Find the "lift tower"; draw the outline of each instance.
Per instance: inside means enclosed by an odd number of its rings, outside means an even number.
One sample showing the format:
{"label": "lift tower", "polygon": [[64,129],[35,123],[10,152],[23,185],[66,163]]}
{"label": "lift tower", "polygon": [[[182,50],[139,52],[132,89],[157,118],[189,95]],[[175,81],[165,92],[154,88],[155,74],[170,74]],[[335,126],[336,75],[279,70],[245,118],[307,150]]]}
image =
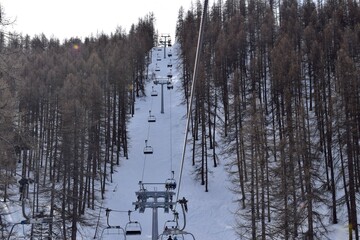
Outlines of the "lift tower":
{"label": "lift tower", "polygon": [[155,85],[160,84],[161,86],[161,113],[164,113],[164,100],[163,85],[167,85],[171,84],[171,82],[170,77],[166,78],[156,78],[153,82]]}
{"label": "lift tower", "polygon": [[153,185],[155,190],[157,185],[164,185],[164,183],[145,183],[139,182],[140,187],[139,191],[135,192],[137,197],[137,201],[132,203],[135,205],[135,210],[139,210],[140,213],[144,213],[145,209],[148,208],[152,209],[152,240],[157,240],[159,235],[158,230],[158,208],[164,208],[164,213],[169,213],[169,210],[172,209],[175,204],[172,200],[175,193],[172,188],[166,188],[162,191],[153,190],[153,191],[145,189],[145,185]]}
{"label": "lift tower", "polygon": [[162,34],[161,36],[162,40],[161,38],[160,43],[164,45],[164,59],[166,59],[166,49],[167,43],[169,47],[170,45],[170,35],[168,34]]}

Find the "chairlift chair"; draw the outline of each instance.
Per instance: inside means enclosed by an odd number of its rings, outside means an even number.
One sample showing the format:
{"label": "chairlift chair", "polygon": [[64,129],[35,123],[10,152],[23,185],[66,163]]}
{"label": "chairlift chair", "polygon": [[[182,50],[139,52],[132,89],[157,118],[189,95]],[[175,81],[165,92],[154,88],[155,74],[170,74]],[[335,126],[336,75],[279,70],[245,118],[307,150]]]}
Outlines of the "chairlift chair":
{"label": "chairlift chair", "polygon": [[158,94],[156,90],[155,91],[154,87],[152,87],[151,96],[158,96]]}
{"label": "chairlift chair", "polygon": [[172,57],[172,54],[170,50],[168,53],[168,57]]}
{"label": "chairlift chair", "polygon": [[167,75],[168,78],[172,78],[173,74],[172,76],[172,70],[171,68]]}
{"label": "chairlift chair", "polygon": [[171,47],[172,46],[171,41],[172,40],[168,40],[168,47]]}
{"label": "chairlift chair", "polygon": [[160,58],[159,54],[157,54],[157,61],[161,61],[161,56]]}
{"label": "chairlift chair", "polygon": [[160,67],[156,64],[155,71],[158,71],[156,72],[160,71]]}
{"label": "chairlift chair", "polygon": [[172,65],[171,60],[167,65],[168,68],[172,68]]}
{"label": "chairlift chair", "polygon": [[[122,227],[118,225],[114,226],[115,225],[110,225],[109,218],[111,210],[107,208],[106,211],[107,223],[107,227],[103,228],[100,238],[100,239],[104,240],[105,239],[115,239],[113,238],[119,239],[119,236],[123,236],[123,238],[121,238],[126,240],[125,230]],[[105,236],[109,236],[109,238],[108,238]],[[118,236],[116,237],[113,236]]]}
{"label": "chairlift chair", "polygon": [[145,140],[145,145],[146,145],[144,149],[144,154],[153,154],[153,148],[151,146],[147,145],[147,140]]}
{"label": "chairlift chair", "polygon": [[173,89],[173,85],[171,81],[168,81],[167,84],[167,89],[170,89],[168,90]]}
{"label": "chairlift chair", "polygon": [[156,120],[155,116],[151,114],[151,110],[149,110],[149,113],[148,122],[156,122]]}
{"label": "chairlift chair", "polygon": [[175,179],[173,178],[170,179],[170,178],[166,180],[165,185],[166,190],[175,190],[177,185]]}
{"label": "chairlift chair", "polygon": [[110,226],[103,228],[100,239],[102,240],[109,239],[126,239],[125,230],[119,226]]}
{"label": "chairlift chair", "polygon": [[[175,190],[176,188],[176,182],[174,178],[174,171],[171,171],[171,178],[168,178],[165,182],[165,186],[166,190]],[[169,222],[171,221],[166,221]]]}
{"label": "chairlift chair", "polygon": [[129,221],[126,225],[125,227],[125,231],[126,235],[141,235],[142,231],[142,229],[141,224],[137,221],[132,221],[130,215],[131,215],[131,211],[128,211]]}
{"label": "chairlift chair", "polygon": [[126,224],[125,231],[126,235],[141,235],[142,231],[142,229],[140,223],[136,221],[131,221]]}
{"label": "chairlift chair", "polygon": [[165,233],[169,233],[173,230],[178,229],[178,225],[176,221],[174,220],[167,220],[164,225],[164,230],[163,234]]}
{"label": "chairlift chair", "polygon": [[165,229],[163,233],[159,235],[158,239],[164,240],[168,240],[170,235],[172,240],[191,240],[189,239],[195,240],[195,238],[193,234],[179,229],[177,228],[167,228],[169,229]]}

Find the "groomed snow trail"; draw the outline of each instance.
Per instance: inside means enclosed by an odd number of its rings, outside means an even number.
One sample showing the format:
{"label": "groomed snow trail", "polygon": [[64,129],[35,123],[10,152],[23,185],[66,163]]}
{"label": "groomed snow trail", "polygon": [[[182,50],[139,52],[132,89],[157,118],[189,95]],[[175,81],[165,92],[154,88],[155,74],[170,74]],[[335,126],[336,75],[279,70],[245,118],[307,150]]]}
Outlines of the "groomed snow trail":
{"label": "groomed snow trail", "polygon": [[[146,209],[144,213],[136,212],[132,203],[136,201],[135,191],[139,190],[139,180],[148,183],[164,183],[171,175],[171,170],[175,171],[175,179],[178,179],[185,132],[186,116],[186,106],[181,104],[182,100],[182,95],[179,64],[177,58],[177,43],[171,47],[166,47],[166,56],[164,60],[164,48],[153,47],[152,53],[152,60],[149,66],[149,78],[146,85],[146,97],[136,98],[135,113],[130,120],[128,132],[130,137],[129,160],[121,160],[121,164],[113,175],[113,182],[107,186],[107,194],[102,206],[111,209],[109,221],[111,225],[119,225],[124,229],[128,220],[127,210],[132,210],[131,221],[137,221],[141,224],[142,232],[141,236],[127,236],[127,240],[140,240],[151,239],[152,233],[152,209]],[[212,172],[210,176],[209,193],[204,192],[204,187],[193,179],[190,155],[187,153],[179,199],[183,197],[188,198],[188,209],[186,231],[192,233],[197,240],[236,240],[233,228],[234,218],[232,213],[235,209],[232,193],[228,189],[227,175],[222,165],[215,169],[209,166]],[[171,71],[173,75],[172,80],[174,88],[169,90],[166,85],[163,86],[164,102],[164,113],[161,113],[161,84],[154,85],[151,79],[152,72],[159,78],[166,78],[170,70],[167,65],[172,62]],[[173,219],[172,213],[164,213],[163,209],[158,209],[159,225],[159,234],[162,233],[165,222]],[[123,239],[123,236],[111,235],[106,234],[111,232],[104,231],[103,239]],[[153,154],[144,154],[145,140],[149,140],[147,144],[153,148]],[[100,212],[102,226],[106,226],[105,209]],[[149,111],[156,117],[156,122],[148,123]],[[153,90],[157,91],[158,96],[150,96]],[[180,205],[176,208],[180,213],[180,221],[182,217]],[[97,236],[99,240],[102,229],[98,229]],[[187,152],[191,152],[191,147],[187,146]],[[185,236],[185,240],[193,238]],[[170,51],[172,56],[167,56]],[[161,71],[156,71],[157,66]],[[148,189],[152,190],[163,190],[161,189]]]}

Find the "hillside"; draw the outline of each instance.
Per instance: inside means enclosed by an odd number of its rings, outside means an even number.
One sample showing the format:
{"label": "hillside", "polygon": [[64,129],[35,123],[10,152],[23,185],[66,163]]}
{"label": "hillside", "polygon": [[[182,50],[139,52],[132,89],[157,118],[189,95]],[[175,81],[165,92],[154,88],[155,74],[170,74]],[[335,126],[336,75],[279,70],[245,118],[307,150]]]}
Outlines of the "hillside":
{"label": "hillside", "polygon": [[[172,176],[171,171],[175,171],[175,178],[178,182],[184,138],[186,110],[186,106],[182,104],[183,96],[179,79],[181,67],[177,60],[177,44],[166,50],[175,54],[171,57],[163,58],[163,49],[159,52],[155,46],[152,52],[152,61],[149,67],[150,72],[154,72],[157,77],[166,77],[169,71],[168,64],[171,59],[173,65],[172,70],[173,75],[172,80],[174,88],[169,91],[164,84],[164,114],[161,113],[161,85],[154,85],[149,79],[147,83],[146,96],[137,100],[135,116],[130,119],[129,132],[131,141],[129,159],[124,161],[113,176],[113,182],[108,188],[107,199],[103,202],[103,207],[116,210],[111,214],[111,223],[125,227],[128,220],[127,210],[134,210],[132,203],[136,201],[135,191],[139,191],[138,181],[146,183],[163,183]],[[188,153],[186,155],[183,178],[180,188],[179,198],[185,197],[188,201],[188,211],[185,230],[191,233],[198,239],[216,240],[223,239],[236,239],[233,228],[234,219],[232,213],[234,209],[233,196],[228,189],[229,185],[223,164],[211,173],[211,190],[206,193],[192,175],[191,161]],[[144,215],[134,211],[131,215],[132,219],[140,222],[143,230],[142,236],[133,239],[151,239],[152,209],[146,209]],[[161,233],[166,220],[173,220],[173,214],[164,214],[163,209],[159,209],[159,233]],[[153,149],[153,154],[146,156],[143,152],[146,138]],[[149,110],[156,118],[156,122],[148,124]],[[105,223],[105,212],[101,211],[102,223]],[[150,96],[153,90],[157,91],[158,97]],[[162,57],[161,61],[157,61],[158,56]],[[155,71],[157,65],[161,71]],[[180,211],[180,220],[182,223],[182,215]],[[161,185],[156,187],[161,191]],[[189,235],[184,239],[191,239]],[[120,213],[116,211],[126,211]],[[187,151],[191,150],[188,146]]]}

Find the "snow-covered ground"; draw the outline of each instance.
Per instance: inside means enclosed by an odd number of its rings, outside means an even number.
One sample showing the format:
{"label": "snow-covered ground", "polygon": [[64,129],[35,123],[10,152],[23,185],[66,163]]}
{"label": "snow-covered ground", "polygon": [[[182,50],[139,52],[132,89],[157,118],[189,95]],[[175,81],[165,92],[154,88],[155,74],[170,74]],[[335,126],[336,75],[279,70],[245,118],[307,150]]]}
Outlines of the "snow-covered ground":
{"label": "snow-covered ground", "polygon": [[[161,113],[161,84],[155,85],[148,79],[146,90],[147,97],[137,99],[135,115],[130,119],[129,132],[131,141],[129,159],[122,161],[113,177],[113,183],[108,186],[107,198],[103,203],[103,207],[115,210],[110,213],[110,224],[125,227],[128,220],[127,210],[134,210],[133,202],[137,201],[135,191],[139,190],[139,181],[146,183],[163,183],[172,176],[171,171],[175,171],[175,178],[178,182],[185,135],[186,115],[186,106],[181,104],[182,96],[179,70],[177,69],[178,63],[176,53],[176,46],[166,47],[166,59],[164,59],[164,50],[159,51],[155,47],[152,52],[152,61],[149,67],[150,73],[154,72],[158,78],[166,77],[169,71],[168,64],[170,60],[173,65],[172,72],[173,89],[168,90],[166,85],[163,86],[164,102],[164,113]],[[213,169],[210,177],[209,192],[204,192],[204,187],[194,180],[192,173],[190,154],[186,154],[183,174],[180,189],[179,198],[185,197],[188,201],[188,211],[185,231],[193,234],[197,240],[203,240],[236,239],[233,228],[234,218],[232,213],[235,209],[232,193],[228,189],[229,185],[224,167],[220,165],[217,169]],[[147,208],[143,214],[135,211],[131,213],[131,221],[137,221],[142,225],[142,236],[127,236],[127,239],[151,239],[152,233],[152,210]],[[163,232],[166,221],[174,218],[172,213],[164,213],[163,209],[159,209],[158,213],[159,221],[159,235]],[[143,154],[146,138],[153,149],[153,154]],[[148,123],[149,109],[156,118],[156,122]],[[103,237],[107,239],[115,239],[113,235],[105,235],[111,232],[106,230]],[[162,190],[162,186],[155,187],[149,186],[148,190]],[[180,214],[180,223],[182,223],[182,214],[179,204],[176,209]],[[99,214],[103,216],[102,223],[106,224],[105,211]],[[151,96],[151,90],[157,90],[158,96]],[[191,235],[184,235],[184,239],[192,239]],[[161,71],[155,71],[156,63]],[[169,51],[173,53],[172,57],[167,56]],[[191,150],[188,145],[187,152]]]}
{"label": "snow-covered ground", "polygon": [[[136,108],[135,115],[131,118],[128,131],[130,139],[129,159],[122,159],[120,165],[112,176],[113,182],[107,185],[106,199],[96,206],[102,206],[94,212],[100,217],[92,216],[94,224],[98,223],[98,227],[86,228],[79,228],[79,239],[125,239],[123,232],[119,229],[103,230],[107,225],[106,208],[111,209],[109,216],[109,224],[113,226],[119,226],[124,230],[129,221],[128,210],[131,210],[131,221],[137,221],[141,224],[142,234],[135,236],[126,236],[126,240],[141,240],[152,239],[152,210],[147,208],[143,214],[136,211],[133,204],[137,199],[135,192],[140,190],[139,181],[146,183],[163,183],[172,176],[171,171],[175,171],[175,178],[178,183],[182,153],[184,145],[186,117],[186,106],[182,105],[182,93],[178,65],[176,43],[173,47],[167,48],[167,52],[171,51],[174,56],[164,58],[164,52],[154,48],[152,52],[152,61],[149,67],[150,77],[152,72],[158,77],[166,77],[169,71],[167,65],[171,60],[172,66],[173,81],[174,89],[168,90],[166,85],[163,86],[164,102],[164,113],[161,113],[161,85],[155,85],[149,79],[146,88],[146,97],[136,99]],[[185,197],[188,201],[188,212],[186,216],[186,231],[194,235],[196,240],[238,240],[234,228],[235,219],[233,214],[236,210],[235,197],[228,189],[230,185],[224,166],[220,164],[217,168],[211,168],[209,192],[204,192],[204,187],[194,180],[193,171],[191,164],[191,147],[188,145],[180,189],[179,198]],[[14,202],[0,203],[0,207],[10,214],[4,216],[9,223],[18,223],[23,219],[19,202],[14,198]],[[348,239],[347,226],[342,224],[331,226],[329,239],[334,240]],[[163,209],[159,209],[158,214],[159,224],[158,229],[160,235],[163,231],[166,221],[175,219],[171,213],[164,213]],[[29,229],[29,225],[17,225],[14,229],[20,239]],[[143,154],[146,139],[153,150],[153,154]],[[163,185],[149,186],[146,190],[163,190]],[[148,123],[149,110],[156,119],[155,123]],[[184,239],[179,235],[177,240],[192,240],[192,235],[184,235]],[[178,204],[176,209],[179,213],[181,225],[183,220],[181,209]],[[156,90],[159,96],[151,96],[152,90]],[[161,71],[155,71],[157,65]],[[159,239],[168,240],[164,237]]]}

